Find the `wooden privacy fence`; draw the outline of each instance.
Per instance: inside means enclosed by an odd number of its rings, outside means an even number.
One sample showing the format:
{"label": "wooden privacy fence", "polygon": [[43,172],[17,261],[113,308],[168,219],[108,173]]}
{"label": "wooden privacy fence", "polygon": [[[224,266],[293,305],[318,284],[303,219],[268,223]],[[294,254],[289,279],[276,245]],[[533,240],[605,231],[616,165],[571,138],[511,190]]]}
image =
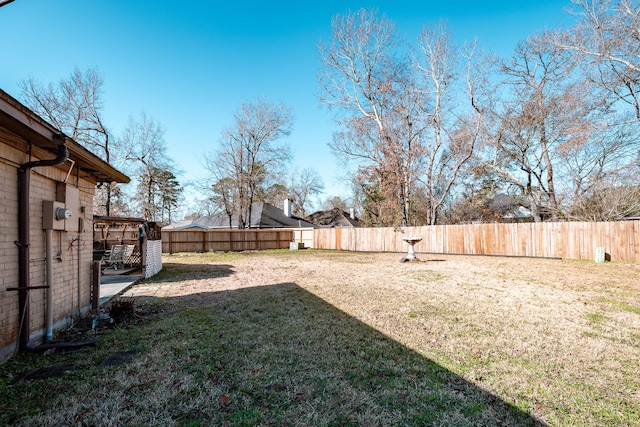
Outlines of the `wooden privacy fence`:
{"label": "wooden privacy fence", "polygon": [[164,253],[187,252],[234,251],[273,249],[280,249],[289,248],[290,242],[294,241],[295,230],[291,229],[246,229],[242,230],[220,229],[207,230],[195,229],[187,230],[162,230],[162,249]]}
{"label": "wooden privacy fence", "polygon": [[640,262],[640,221],[622,221],[620,222],[552,222],[540,223],[448,225],[413,227],[404,227],[401,231],[390,228],[348,228],[318,229],[314,230],[313,248],[357,251],[406,252],[409,246],[401,239],[411,236],[421,237],[422,241],[415,245],[415,252],[431,253],[541,257],[594,260],[595,248],[604,248],[608,258],[615,261],[629,261]]}

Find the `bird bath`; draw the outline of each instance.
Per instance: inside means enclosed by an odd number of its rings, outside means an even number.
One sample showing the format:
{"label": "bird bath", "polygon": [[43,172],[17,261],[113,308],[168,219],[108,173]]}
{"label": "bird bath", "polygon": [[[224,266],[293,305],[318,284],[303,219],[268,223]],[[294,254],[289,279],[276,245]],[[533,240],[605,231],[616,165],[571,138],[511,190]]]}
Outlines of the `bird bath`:
{"label": "bird bath", "polygon": [[422,240],[422,238],[420,237],[406,237],[402,239],[409,245],[408,252],[407,256],[401,259],[401,262],[410,261],[418,261],[417,257],[416,257],[414,249],[414,245]]}

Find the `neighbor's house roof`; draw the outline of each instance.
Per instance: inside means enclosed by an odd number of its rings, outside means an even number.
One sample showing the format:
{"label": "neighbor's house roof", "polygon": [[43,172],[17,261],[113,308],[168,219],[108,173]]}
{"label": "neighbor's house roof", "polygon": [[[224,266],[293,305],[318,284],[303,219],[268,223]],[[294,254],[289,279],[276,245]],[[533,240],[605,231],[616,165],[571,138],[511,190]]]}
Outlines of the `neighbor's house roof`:
{"label": "neighbor's house roof", "polygon": [[[289,217],[285,215],[283,210],[264,202],[253,202],[251,212],[251,221],[250,228],[258,228],[313,227],[313,224],[295,216]],[[215,215],[202,217],[191,221],[181,221],[162,228],[165,230],[181,230],[194,228],[203,229],[229,228],[238,228],[238,220],[237,215],[232,215],[230,227],[228,215],[223,213]]]}
{"label": "neighbor's house roof", "polygon": [[164,230],[177,230],[191,228],[200,228],[205,229],[209,227],[207,227],[195,224],[194,225],[195,220],[184,220],[180,221],[177,221],[163,227],[161,228]]}
{"label": "neighbor's house roof", "polygon": [[[16,135],[38,147],[54,154],[58,151],[53,138],[61,132],[0,88],[0,126],[7,131]],[[92,176],[99,182],[111,182],[126,183],[130,182],[130,178],[107,163],[70,138],[67,138],[65,144],[69,153],[69,159],[73,161],[80,172]]]}
{"label": "neighbor's house roof", "polygon": [[489,204],[489,208],[496,212],[503,220],[512,221],[525,221],[532,220],[533,216],[529,208],[529,202],[523,198],[502,193],[495,195]]}
{"label": "neighbor's house roof", "polygon": [[518,206],[516,209],[510,212],[503,215],[503,219],[512,220],[528,220],[533,218],[531,211],[527,208],[523,206]]}
{"label": "neighbor's house roof", "polygon": [[345,228],[350,227],[362,227],[359,219],[355,218],[351,218],[350,214],[338,208],[335,208],[330,210],[320,211],[315,212],[308,217],[311,222],[317,226],[323,228],[337,228],[341,227]]}
{"label": "neighbor's house roof", "polygon": [[[502,193],[495,196],[489,205],[490,208],[500,214],[501,218],[508,221],[519,221],[524,222],[529,221],[533,221],[533,215],[531,209],[531,203],[524,196],[514,196]],[[538,212],[544,220],[552,216],[552,210],[547,206],[540,204],[536,206]]]}

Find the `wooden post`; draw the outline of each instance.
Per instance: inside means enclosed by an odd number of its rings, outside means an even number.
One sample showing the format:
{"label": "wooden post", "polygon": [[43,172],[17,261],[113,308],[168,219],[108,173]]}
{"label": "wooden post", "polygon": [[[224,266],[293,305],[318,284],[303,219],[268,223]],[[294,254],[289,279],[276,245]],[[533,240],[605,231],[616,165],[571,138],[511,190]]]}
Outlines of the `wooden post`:
{"label": "wooden post", "polygon": [[99,309],[100,289],[101,267],[101,261],[93,261],[92,288],[92,296],[91,307],[93,311],[97,311]]}
{"label": "wooden post", "polygon": [[[146,276],[146,262],[147,250],[148,230],[143,237],[142,234],[139,239],[140,247],[140,253],[141,261],[140,259],[141,271],[142,277],[145,278]],[[171,248],[171,243],[169,244],[170,248]],[[146,229],[146,224],[145,227]]]}

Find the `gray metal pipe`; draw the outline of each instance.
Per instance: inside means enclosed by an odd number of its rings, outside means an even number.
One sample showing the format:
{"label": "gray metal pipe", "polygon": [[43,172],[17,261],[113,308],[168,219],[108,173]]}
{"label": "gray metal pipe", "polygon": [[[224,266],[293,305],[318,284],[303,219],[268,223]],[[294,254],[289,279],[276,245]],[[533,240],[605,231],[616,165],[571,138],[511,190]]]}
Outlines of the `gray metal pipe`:
{"label": "gray metal pipe", "polygon": [[54,303],[53,296],[53,246],[52,242],[53,234],[53,229],[45,229],[46,249],[46,325],[46,332],[45,341],[50,343],[53,339],[53,307]]}
{"label": "gray metal pipe", "polygon": [[61,133],[54,136],[53,141],[58,149],[58,155],[53,159],[33,161],[22,164],[18,170],[18,239],[15,243],[18,248],[18,294],[20,327],[18,344],[21,350],[29,349],[30,331],[29,298],[30,282],[30,256],[29,252],[30,238],[30,229],[29,225],[30,215],[30,174],[32,168],[37,167],[55,166],[63,163],[67,160],[69,155],[65,142],[67,137]]}

